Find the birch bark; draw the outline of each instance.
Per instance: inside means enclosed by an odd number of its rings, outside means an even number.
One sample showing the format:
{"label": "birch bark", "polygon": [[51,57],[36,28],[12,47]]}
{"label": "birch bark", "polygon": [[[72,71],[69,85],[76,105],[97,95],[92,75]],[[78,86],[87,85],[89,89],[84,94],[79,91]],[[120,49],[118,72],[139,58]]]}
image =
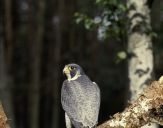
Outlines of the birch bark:
{"label": "birch bark", "polygon": [[[128,9],[129,7],[128,16],[129,21],[128,36],[128,51],[129,55],[128,66],[128,71],[129,83],[130,87],[131,97],[130,97],[132,101],[138,98],[139,94],[142,92],[143,88],[147,86],[147,84],[151,81],[153,73],[153,58],[152,43],[152,39],[150,34],[151,30],[150,10],[147,4],[147,0],[128,0],[127,3]],[[155,128],[158,126],[146,126],[144,128]]]}

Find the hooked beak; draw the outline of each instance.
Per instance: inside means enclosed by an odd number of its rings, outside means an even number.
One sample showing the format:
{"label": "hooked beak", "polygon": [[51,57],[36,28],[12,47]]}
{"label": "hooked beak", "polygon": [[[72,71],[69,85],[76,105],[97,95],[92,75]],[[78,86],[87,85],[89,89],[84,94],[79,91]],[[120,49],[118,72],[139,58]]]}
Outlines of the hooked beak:
{"label": "hooked beak", "polygon": [[65,66],[63,70],[63,74],[69,74],[70,72],[69,68],[66,66]]}

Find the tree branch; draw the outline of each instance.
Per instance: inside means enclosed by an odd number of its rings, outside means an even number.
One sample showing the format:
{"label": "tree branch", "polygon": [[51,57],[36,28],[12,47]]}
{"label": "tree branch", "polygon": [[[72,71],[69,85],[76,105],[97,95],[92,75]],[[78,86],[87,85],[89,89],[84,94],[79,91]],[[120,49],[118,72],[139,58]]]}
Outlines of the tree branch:
{"label": "tree branch", "polygon": [[155,123],[162,125],[163,125],[163,76],[158,80],[160,81],[156,81],[152,82],[150,86],[149,86],[145,89],[143,91],[140,95],[138,99],[129,105],[122,113],[118,113],[113,116],[112,119],[109,120],[98,126],[97,128],[137,128],[146,125],[146,124]]}

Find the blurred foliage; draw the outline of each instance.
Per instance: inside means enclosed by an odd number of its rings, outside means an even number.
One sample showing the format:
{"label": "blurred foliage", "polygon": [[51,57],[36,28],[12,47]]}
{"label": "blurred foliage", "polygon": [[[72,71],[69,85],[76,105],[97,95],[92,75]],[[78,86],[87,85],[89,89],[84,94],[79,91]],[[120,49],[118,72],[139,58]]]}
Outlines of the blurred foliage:
{"label": "blurred foliage", "polygon": [[123,36],[121,35],[126,35],[126,24],[127,20],[126,15],[127,8],[124,2],[117,0],[96,0],[95,3],[95,4],[99,12],[97,16],[97,12],[94,17],[91,17],[85,13],[79,12],[77,12],[75,13],[76,21],[77,24],[82,23],[83,23],[86,29],[90,30],[94,28],[97,28],[98,32],[98,39],[101,40],[108,39],[106,38],[112,37],[117,39],[118,40],[122,40],[119,38]]}
{"label": "blurred foliage", "polygon": [[127,53],[124,51],[119,51],[117,54],[116,63],[118,63],[127,58]]}

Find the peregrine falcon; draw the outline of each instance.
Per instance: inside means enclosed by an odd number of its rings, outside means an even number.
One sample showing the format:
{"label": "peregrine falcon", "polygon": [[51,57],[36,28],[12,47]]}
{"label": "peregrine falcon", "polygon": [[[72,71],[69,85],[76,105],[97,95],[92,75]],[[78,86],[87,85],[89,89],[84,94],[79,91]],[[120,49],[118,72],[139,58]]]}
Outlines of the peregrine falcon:
{"label": "peregrine falcon", "polygon": [[79,65],[75,64],[69,64],[64,67],[63,72],[64,73],[66,74],[67,78],[63,83],[61,91],[61,100],[62,106],[65,112],[66,127],[69,128],[71,128],[71,125],[72,123],[75,128],[95,128],[98,122],[98,117],[100,105],[100,91],[98,85],[94,82],[92,82],[84,72],[82,68]]}

